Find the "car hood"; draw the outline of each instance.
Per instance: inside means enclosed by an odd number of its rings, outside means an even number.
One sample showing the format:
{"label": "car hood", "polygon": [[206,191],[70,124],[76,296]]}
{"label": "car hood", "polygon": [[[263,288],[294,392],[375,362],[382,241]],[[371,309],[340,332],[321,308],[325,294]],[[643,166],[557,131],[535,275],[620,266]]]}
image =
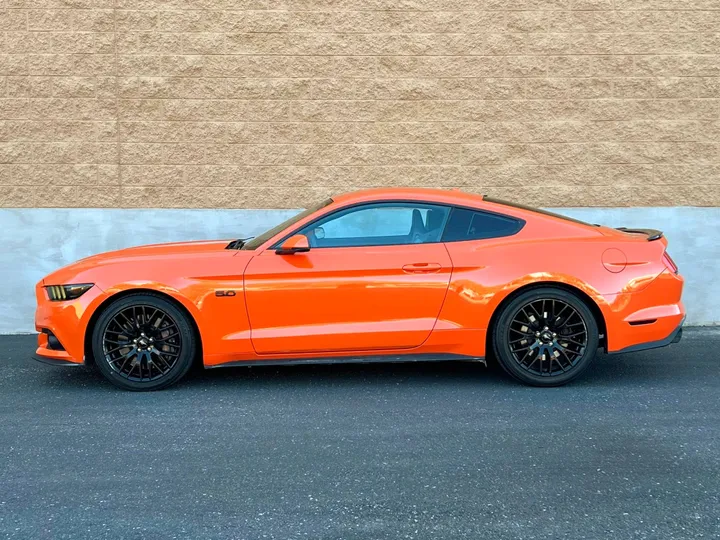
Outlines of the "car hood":
{"label": "car hood", "polygon": [[176,261],[202,258],[229,257],[243,252],[224,249],[231,240],[216,240],[214,241],[200,241],[169,243],[138,246],[97,254],[81,259],[50,274],[43,279],[43,284],[62,284],[77,282],[77,278],[86,279],[89,272],[111,265],[131,264],[135,262],[149,262],[158,261],[164,264],[172,264]]}

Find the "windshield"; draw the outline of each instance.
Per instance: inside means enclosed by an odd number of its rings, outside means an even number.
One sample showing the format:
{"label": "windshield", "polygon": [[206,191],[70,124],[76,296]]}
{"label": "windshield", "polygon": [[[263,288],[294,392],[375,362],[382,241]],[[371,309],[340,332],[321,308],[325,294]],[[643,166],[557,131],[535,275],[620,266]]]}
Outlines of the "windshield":
{"label": "windshield", "polygon": [[317,211],[327,206],[334,201],[330,198],[311,206],[307,209],[303,211],[247,242],[243,245],[242,250],[254,250],[271,238],[297,222]]}

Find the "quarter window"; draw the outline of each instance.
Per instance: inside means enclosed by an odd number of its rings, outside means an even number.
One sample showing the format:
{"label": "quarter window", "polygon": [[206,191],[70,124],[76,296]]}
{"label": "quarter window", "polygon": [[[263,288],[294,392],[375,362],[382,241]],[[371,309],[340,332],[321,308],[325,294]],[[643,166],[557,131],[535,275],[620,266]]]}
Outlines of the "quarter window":
{"label": "quarter window", "polygon": [[338,212],[311,224],[298,232],[307,236],[311,247],[343,247],[396,245],[440,242],[449,212],[448,207],[417,203],[380,203],[382,204],[365,205]]}
{"label": "quarter window", "polygon": [[524,221],[500,215],[460,208],[453,208],[442,238],[442,242],[450,242],[485,239],[508,236],[515,234],[523,227]]}

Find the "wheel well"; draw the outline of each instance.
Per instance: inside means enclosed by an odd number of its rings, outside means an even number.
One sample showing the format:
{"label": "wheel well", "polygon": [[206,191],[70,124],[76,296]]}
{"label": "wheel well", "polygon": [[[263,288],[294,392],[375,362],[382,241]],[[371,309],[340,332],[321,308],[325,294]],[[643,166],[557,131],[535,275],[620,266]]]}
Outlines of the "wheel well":
{"label": "wheel well", "polygon": [[492,344],[492,337],[494,333],[494,326],[506,305],[519,295],[530,290],[549,287],[564,290],[578,297],[588,308],[591,312],[598,326],[598,330],[600,337],[600,346],[607,351],[607,337],[605,320],[601,310],[593,299],[583,291],[575,287],[559,282],[546,282],[534,283],[520,287],[507,296],[497,307],[493,313],[489,322],[486,340],[486,356],[493,351]]}
{"label": "wheel well", "polygon": [[94,358],[92,352],[92,336],[95,325],[102,312],[112,303],[122,298],[138,293],[149,294],[161,297],[171,303],[187,316],[196,338],[198,345],[197,357],[194,361],[202,361],[202,339],[196,321],[192,315],[183,304],[168,294],[151,289],[137,288],[122,291],[111,296],[103,301],[95,310],[91,316],[86,329],[84,339],[84,347],[85,361],[87,365],[94,365]]}

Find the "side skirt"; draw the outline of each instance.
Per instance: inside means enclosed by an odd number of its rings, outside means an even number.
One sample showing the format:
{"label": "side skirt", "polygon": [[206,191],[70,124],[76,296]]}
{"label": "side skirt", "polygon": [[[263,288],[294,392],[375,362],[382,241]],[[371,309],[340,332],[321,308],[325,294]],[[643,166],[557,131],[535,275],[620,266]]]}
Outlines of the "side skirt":
{"label": "side skirt", "polygon": [[205,367],[205,369],[210,369],[228,367],[251,366],[296,365],[345,364],[391,363],[433,362],[446,361],[461,361],[478,362],[488,366],[484,357],[476,357],[454,354],[421,354],[409,355],[379,355],[357,356],[333,357],[301,358],[257,360],[233,361]]}

